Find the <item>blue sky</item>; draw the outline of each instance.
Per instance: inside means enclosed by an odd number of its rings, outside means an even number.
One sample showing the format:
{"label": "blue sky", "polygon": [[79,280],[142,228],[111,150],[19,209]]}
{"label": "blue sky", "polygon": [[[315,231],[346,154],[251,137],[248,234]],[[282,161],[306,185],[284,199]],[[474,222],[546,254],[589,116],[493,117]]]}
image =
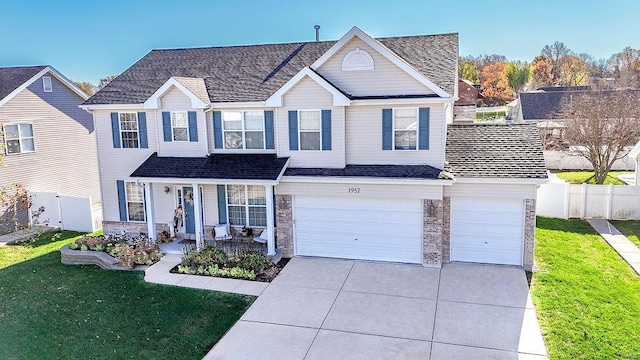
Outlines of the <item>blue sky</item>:
{"label": "blue sky", "polygon": [[498,53],[511,60],[530,60],[539,53],[542,47],[557,40],[563,42],[574,51],[590,53],[597,58],[606,58],[628,46],[640,48],[640,27],[638,20],[640,0],[581,1],[573,0],[504,1],[500,0],[469,1],[386,0],[348,1],[344,0],[280,1],[132,0],[73,1],[69,0],[0,0],[0,66],[51,64],[72,80],[97,82],[100,77],[120,73],[152,49],[304,41],[314,40],[313,24],[321,24],[321,40],[336,40],[355,25],[373,37],[456,32],[460,34],[460,54]]}

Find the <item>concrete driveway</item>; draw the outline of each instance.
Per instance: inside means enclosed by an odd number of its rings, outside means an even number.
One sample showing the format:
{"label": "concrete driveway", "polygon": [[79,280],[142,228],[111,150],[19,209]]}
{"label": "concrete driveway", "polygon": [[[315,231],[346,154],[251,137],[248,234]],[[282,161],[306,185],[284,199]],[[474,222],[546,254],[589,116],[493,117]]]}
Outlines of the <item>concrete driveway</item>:
{"label": "concrete driveway", "polygon": [[546,359],[546,352],[529,294],[524,270],[511,267],[485,265],[447,264],[441,270],[409,265],[343,260],[308,258],[294,258],[240,319],[214,347],[204,359],[244,360],[249,359],[300,360],[335,359],[363,360],[388,359],[419,359],[423,360],[460,359]]}

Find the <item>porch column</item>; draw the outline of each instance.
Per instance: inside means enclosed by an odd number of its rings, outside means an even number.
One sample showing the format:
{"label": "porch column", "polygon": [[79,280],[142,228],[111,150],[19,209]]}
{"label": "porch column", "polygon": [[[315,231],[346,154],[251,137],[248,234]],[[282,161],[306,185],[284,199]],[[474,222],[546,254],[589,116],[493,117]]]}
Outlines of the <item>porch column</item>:
{"label": "porch column", "polygon": [[276,253],[275,247],[274,226],[274,187],[270,185],[266,186],[266,203],[267,205],[266,210],[267,224],[265,229],[267,236],[267,255],[275,255]]}
{"label": "porch column", "polygon": [[147,235],[151,242],[156,242],[156,233],[155,218],[154,207],[153,188],[151,183],[144,183],[144,192],[146,217],[147,229]]}
{"label": "porch column", "polygon": [[195,221],[195,228],[196,246],[199,251],[204,245],[203,240],[203,230],[202,207],[200,191],[198,184],[192,184],[193,190],[194,211]]}

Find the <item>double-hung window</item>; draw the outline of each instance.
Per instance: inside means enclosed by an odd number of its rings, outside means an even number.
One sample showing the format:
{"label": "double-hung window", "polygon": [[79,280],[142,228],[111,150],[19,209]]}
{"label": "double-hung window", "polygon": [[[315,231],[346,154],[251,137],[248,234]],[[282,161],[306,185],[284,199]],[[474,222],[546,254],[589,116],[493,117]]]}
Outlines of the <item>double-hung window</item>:
{"label": "double-hung window", "polygon": [[224,149],[265,149],[264,111],[226,111],[222,113],[222,122],[224,134]]}
{"label": "double-hung window", "polygon": [[298,112],[299,124],[299,136],[300,150],[321,150],[321,112],[318,110],[301,110]]}
{"label": "double-hung window", "polygon": [[128,221],[145,221],[144,191],[143,186],[135,182],[126,182],[125,185],[126,193],[127,211]]}
{"label": "double-hung window", "polygon": [[189,126],[187,112],[171,112],[171,122],[172,132],[173,136],[172,137],[173,141],[189,141]]}
{"label": "double-hung window", "polygon": [[266,190],[264,186],[258,185],[227,185],[227,205],[229,224],[236,226],[266,226]]}
{"label": "double-hung window", "polygon": [[4,126],[4,134],[6,150],[6,154],[16,154],[34,152],[35,148],[33,130],[32,124],[24,123],[18,124],[10,124]]}
{"label": "double-hung window", "polygon": [[414,108],[399,108],[393,110],[393,130],[394,150],[417,150],[417,142],[418,134],[417,130],[418,118],[418,109]]}
{"label": "double-hung window", "polygon": [[120,132],[122,141],[122,148],[139,148],[139,137],[138,124],[137,113],[134,112],[130,113],[119,113]]}

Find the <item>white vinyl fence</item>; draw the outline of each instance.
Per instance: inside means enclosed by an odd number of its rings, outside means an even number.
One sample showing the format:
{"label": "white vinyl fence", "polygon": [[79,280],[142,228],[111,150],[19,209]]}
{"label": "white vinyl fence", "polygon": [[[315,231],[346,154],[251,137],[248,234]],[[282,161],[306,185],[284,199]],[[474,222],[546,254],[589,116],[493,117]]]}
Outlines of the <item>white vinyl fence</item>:
{"label": "white vinyl fence", "polygon": [[537,215],[564,219],[573,218],[599,218],[621,220],[640,220],[640,186],[625,186],[601,185],[556,183],[552,183],[540,185],[537,194],[537,202],[536,211]]}
{"label": "white vinyl fence", "polygon": [[44,210],[37,217],[32,219],[34,224],[39,224],[51,226],[56,226],[64,230],[69,230],[85,232],[92,232],[102,228],[102,210],[100,205],[91,203],[91,198],[65,196],[50,192],[30,192],[32,204],[31,209],[32,214]]}

